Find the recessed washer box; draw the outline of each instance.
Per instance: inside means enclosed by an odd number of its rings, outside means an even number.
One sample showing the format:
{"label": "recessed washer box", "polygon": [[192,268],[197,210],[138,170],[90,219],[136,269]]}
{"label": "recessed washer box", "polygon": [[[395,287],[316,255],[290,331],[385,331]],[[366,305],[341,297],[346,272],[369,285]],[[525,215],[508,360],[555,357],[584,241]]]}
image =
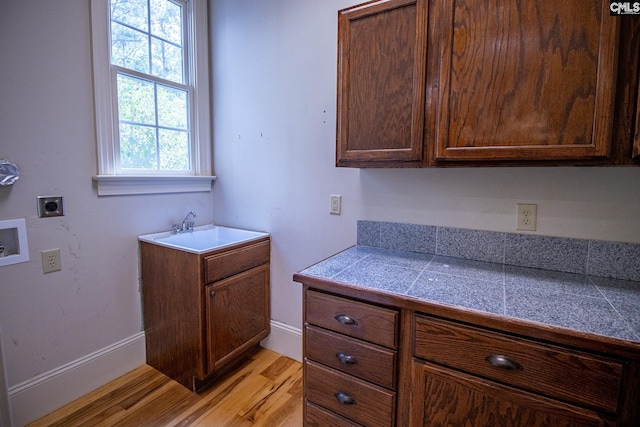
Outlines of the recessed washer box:
{"label": "recessed washer box", "polygon": [[25,219],[13,219],[11,220],[4,220],[0,221],[0,241],[2,244],[3,250],[0,256],[0,267],[29,261],[29,252]]}

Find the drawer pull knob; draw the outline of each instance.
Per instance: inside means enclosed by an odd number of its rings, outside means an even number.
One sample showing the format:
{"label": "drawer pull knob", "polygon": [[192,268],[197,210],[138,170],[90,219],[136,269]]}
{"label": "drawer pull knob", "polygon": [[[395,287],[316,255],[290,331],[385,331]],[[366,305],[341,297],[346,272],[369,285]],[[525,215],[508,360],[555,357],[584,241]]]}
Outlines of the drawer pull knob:
{"label": "drawer pull knob", "polygon": [[493,366],[497,368],[514,371],[517,370],[522,370],[522,366],[509,357],[502,355],[489,355],[485,360]]}
{"label": "drawer pull knob", "polygon": [[356,320],[349,316],[344,314],[339,314],[334,317],[339,323],[346,325],[357,325],[357,324]]}
{"label": "drawer pull knob", "polygon": [[344,365],[354,365],[358,363],[358,360],[353,356],[342,353],[337,353],[336,356],[340,362]]}
{"label": "drawer pull knob", "polygon": [[340,404],[345,405],[354,405],[357,403],[356,402],[352,397],[347,394],[342,392],[337,392],[339,393],[335,393],[335,397]]}

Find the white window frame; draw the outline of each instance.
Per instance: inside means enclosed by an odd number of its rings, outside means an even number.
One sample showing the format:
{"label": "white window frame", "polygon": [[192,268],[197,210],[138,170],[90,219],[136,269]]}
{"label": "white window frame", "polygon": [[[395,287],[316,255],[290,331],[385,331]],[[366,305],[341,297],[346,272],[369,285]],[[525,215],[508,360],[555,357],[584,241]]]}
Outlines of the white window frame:
{"label": "white window frame", "polygon": [[124,175],[116,172],[117,145],[115,141],[115,126],[119,125],[114,106],[116,86],[112,76],[110,60],[110,0],[91,0],[92,47],[98,167],[98,174],[92,178],[97,182],[98,196],[113,195],[171,193],[211,191],[211,183],[216,178],[212,174],[212,160],[209,95],[208,24],[207,0],[187,0],[187,30],[190,39],[188,68],[195,88],[191,102],[191,112],[193,119],[191,132],[192,144],[192,174],[177,173],[173,174],[168,173],[160,175],[156,173]]}

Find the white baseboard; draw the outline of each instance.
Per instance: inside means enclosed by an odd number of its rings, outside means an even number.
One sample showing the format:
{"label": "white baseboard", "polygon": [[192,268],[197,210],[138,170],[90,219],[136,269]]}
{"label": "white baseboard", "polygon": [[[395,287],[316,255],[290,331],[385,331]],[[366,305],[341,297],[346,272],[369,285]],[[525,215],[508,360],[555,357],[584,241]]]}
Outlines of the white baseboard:
{"label": "white baseboard", "polygon": [[261,342],[262,347],[264,347],[273,351],[291,358],[300,362],[302,362],[302,332],[301,330],[280,322],[272,320],[271,323],[271,334]]}
{"label": "white baseboard", "polygon": [[[40,418],[130,371],[146,363],[144,331],[70,363],[9,388],[9,397],[14,427],[21,427]],[[302,331],[277,321],[271,321],[271,334],[261,342],[261,346],[301,362],[302,360]]]}
{"label": "white baseboard", "polygon": [[8,389],[14,427],[20,427],[38,419],[84,395],[134,369],[145,363],[145,348],[144,331],[53,370],[40,375]]}

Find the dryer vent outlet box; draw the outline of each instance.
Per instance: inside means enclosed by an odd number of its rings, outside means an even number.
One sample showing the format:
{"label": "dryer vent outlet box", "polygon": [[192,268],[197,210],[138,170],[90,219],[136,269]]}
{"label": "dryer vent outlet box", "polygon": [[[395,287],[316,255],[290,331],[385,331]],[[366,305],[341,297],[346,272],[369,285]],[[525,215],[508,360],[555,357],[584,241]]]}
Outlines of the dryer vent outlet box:
{"label": "dryer vent outlet box", "polygon": [[38,196],[38,214],[39,218],[59,216],[64,216],[63,207],[63,196]]}

